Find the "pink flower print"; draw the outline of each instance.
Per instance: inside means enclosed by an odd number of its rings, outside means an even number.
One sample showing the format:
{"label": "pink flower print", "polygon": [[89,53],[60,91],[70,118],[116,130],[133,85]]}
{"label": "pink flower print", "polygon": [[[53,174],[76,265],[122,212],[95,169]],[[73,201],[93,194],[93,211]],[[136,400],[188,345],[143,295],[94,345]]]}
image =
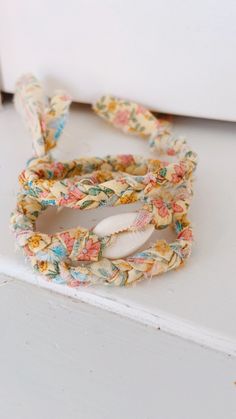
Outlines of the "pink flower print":
{"label": "pink flower print", "polygon": [[172,148],[168,148],[167,151],[167,155],[172,156],[174,156],[176,153],[174,149]]}
{"label": "pink flower print", "polygon": [[188,241],[192,241],[193,239],[193,234],[191,228],[187,227],[189,228],[185,228],[182,232],[179,233],[177,238],[180,239],[186,240]]}
{"label": "pink flower print", "polygon": [[39,195],[40,199],[42,199],[47,198],[48,194],[48,191],[42,191],[44,192],[40,192]]}
{"label": "pink flower print", "polygon": [[73,248],[75,239],[71,237],[69,233],[68,232],[64,232],[59,235],[59,236],[65,245],[67,249],[69,254],[71,253]]}
{"label": "pink flower print", "polygon": [[29,248],[27,244],[24,246],[25,253],[28,254],[26,255],[30,257],[34,255],[34,254]]}
{"label": "pink flower print", "polygon": [[146,185],[151,184],[152,186],[156,185],[157,181],[156,183],[156,179],[155,175],[152,175],[154,174],[150,172],[148,173],[144,176],[144,184]]}
{"label": "pink flower print", "polygon": [[91,183],[91,184],[95,184],[99,183],[98,178],[96,174],[92,174],[89,179]]}
{"label": "pink flower print", "polygon": [[44,114],[41,118],[40,122],[42,133],[45,133],[46,131],[46,123],[45,116]]}
{"label": "pink flower print", "polygon": [[133,223],[131,227],[133,228],[140,229],[141,229],[148,224],[149,224],[152,218],[152,214],[148,211],[144,210],[140,210],[137,214],[137,216]]}
{"label": "pink flower print", "polygon": [[138,104],[136,111],[137,116],[139,114],[145,114],[146,110],[143,106],[139,105]]}
{"label": "pink flower print", "polygon": [[60,99],[61,100],[67,102],[71,101],[72,99],[72,97],[68,95],[64,94],[59,97]]}
{"label": "pink flower print", "polygon": [[160,120],[161,119],[157,119],[156,118],[155,123],[157,129],[161,128],[162,124]]}
{"label": "pink flower print", "polygon": [[74,203],[76,207],[77,202],[84,197],[84,195],[77,187],[73,186],[64,197],[60,199],[59,204],[61,206],[65,205],[66,206]]}
{"label": "pink flower print", "polygon": [[78,256],[78,260],[85,261],[95,261],[98,259],[98,255],[100,251],[101,245],[101,244],[99,241],[95,242],[91,239],[87,240],[87,241],[85,246],[79,254]]}
{"label": "pink flower print", "polygon": [[130,116],[130,111],[126,110],[122,110],[124,111],[118,111],[113,121],[116,126],[124,126],[128,125]]}
{"label": "pink flower print", "polygon": [[54,162],[53,164],[52,162],[51,168],[53,172],[54,177],[58,178],[62,176],[64,169],[64,165],[62,163],[58,162]]}
{"label": "pink flower print", "polygon": [[174,167],[175,172],[176,173],[172,174],[172,182],[175,183],[179,183],[182,179],[185,173],[185,166],[183,162],[180,162],[180,164],[175,164]]}
{"label": "pink flower print", "polygon": [[183,208],[178,204],[175,202],[172,204],[173,211],[176,213],[181,213],[183,212]]}
{"label": "pink flower print", "polygon": [[129,257],[128,259],[127,257],[127,262],[135,263],[139,264],[146,263],[146,259],[145,258],[137,257]]}
{"label": "pink flower print", "polygon": [[168,217],[169,212],[165,202],[160,198],[156,199],[155,199],[152,201],[154,205],[158,210],[158,215],[159,213],[160,217],[165,218],[167,215]]}
{"label": "pink flower print", "polygon": [[74,280],[76,279],[72,280],[71,280],[68,285],[71,287],[75,288],[76,287],[80,286],[84,286],[87,284],[79,280]]}
{"label": "pink flower print", "polygon": [[126,155],[119,155],[119,159],[120,159],[123,165],[128,166],[134,163],[134,159],[132,155],[128,154]]}
{"label": "pink flower print", "polygon": [[84,195],[80,190],[80,189],[74,186],[70,191],[69,194],[77,200],[79,200],[83,198],[84,196]]}

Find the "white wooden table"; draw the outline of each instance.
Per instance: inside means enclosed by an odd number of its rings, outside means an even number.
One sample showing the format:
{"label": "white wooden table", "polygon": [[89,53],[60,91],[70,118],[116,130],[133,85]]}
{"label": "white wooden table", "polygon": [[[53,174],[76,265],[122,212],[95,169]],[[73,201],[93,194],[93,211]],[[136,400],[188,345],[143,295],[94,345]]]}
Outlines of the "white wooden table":
{"label": "white wooden table", "polygon": [[[199,166],[196,175],[196,190],[191,212],[196,234],[196,242],[191,258],[183,269],[139,284],[132,288],[91,287],[76,290],[47,283],[44,279],[33,274],[21,253],[15,251],[14,239],[8,231],[9,214],[14,205],[18,187],[17,176],[31,154],[30,139],[11,104],[5,104],[0,114],[1,149],[0,162],[1,189],[0,224],[0,270],[2,274],[0,292],[1,351],[0,364],[0,408],[4,419],[53,418],[129,418],[142,419],[235,418],[236,412],[236,328],[235,324],[236,268],[235,260],[236,244],[236,199],[235,188],[236,124],[184,118],[174,118],[176,131],[187,136],[191,145],[199,154]],[[67,160],[82,155],[102,155],[124,151],[148,155],[148,146],[142,140],[119,133],[92,114],[88,107],[74,105],[65,134],[55,154],[61,159]],[[91,225],[110,214],[127,211],[128,207],[84,212],[64,210],[57,214],[50,212],[39,220],[39,227],[44,231],[55,231],[59,228],[80,225]],[[52,291],[46,291],[25,282],[39,285]],[[57,293],[75,297],[70,299]],[[107,311],[119,314],[115,316]]]}

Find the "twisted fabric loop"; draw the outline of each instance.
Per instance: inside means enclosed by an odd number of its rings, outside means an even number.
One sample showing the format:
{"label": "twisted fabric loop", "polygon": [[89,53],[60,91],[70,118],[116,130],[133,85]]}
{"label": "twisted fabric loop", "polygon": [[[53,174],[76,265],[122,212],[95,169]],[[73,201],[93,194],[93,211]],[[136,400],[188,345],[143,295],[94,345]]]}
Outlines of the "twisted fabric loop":
{"label": "twisted fabric loop", "polygon": [[[191,253],[192,241],[192,229],[187,217],[189,207],[193,192],[193,175],[197,162],[197,156],[188,146],[184,139],[172,137],[170,122],[158,119],[146,109],[132,102],[118,99],[112,96],[103,96],[93,107],[94,111],[105,120],[126,133],[132,133],[148,139],[152,152],[157,151],[160,156],[165,155],[168,160],[150,159],[132,155],[81,158],[70,162],[55,162],[49,152],[55,146],[64,126],[71,99],[65,94],[56,94],[49,103],[44,97],[41,86],[33,76],[25,76],[17,83],[15,102],[24,118],[32,136],[35,155],[28,163],[26,168],[19,176],[21,191],[18,196],[17,206],[11,217],[11,225],[16,237],[18,245],[23,248],[36,271],[44,274],[48,279],[58,283],[65,283],[70,286],[78,286],[86,283],[101,282],[117,285],[127,285],[147,276],[152,276],[180,267]],[[39,233],[36,229],[36,221],[42,211],[51,206],[76,208],[81,210],[97,208],[104,205],[114,206],[132,203],[139,201],[143,202],[135,221],[126,231],[135,231],[144,229],[150,223],[157,229],[162,229],[172,225],[176,232],[177,237],[175,242],[170,244],[160,239],[148,249],[124,259],[111,260],[103,257],[103,250],[116,240],[119,233],[98,237],[93,231],[79,227],[52,235]],[[78,266],[73,265],[80,262]]]}
{"label": "twisted fabric loop", "polygon": [[54,148],[62,132],[66,121],[66,117],[72,98],[63,92],[57,92],[49,102],[44,94],[44,93],[41,85],[33,75],[29,74],[22,77],[16,84],[15,105],[18,111],[21,115],[31,135],[33,143],[33,147],[36,157],[44,156],[48,153],[50,149]]}

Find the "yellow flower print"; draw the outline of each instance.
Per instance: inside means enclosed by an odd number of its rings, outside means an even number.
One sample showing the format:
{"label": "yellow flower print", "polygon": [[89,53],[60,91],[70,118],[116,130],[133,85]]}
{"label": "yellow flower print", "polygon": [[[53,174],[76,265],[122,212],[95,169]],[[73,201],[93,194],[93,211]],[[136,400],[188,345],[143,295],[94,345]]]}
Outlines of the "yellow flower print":
{"label": "yellow flower print", "polygon": [[30,211],[32,212],[36,212],[41,210],[41,206],[37,201],[29,200],[30,201],[25,200],[21,200],[18,204],[18,208],[23,212],[23,214],[27,215]]}
{"label": "yellow flower print", "polygon": [[43,242],[40,235],[36,234],[34,234],[34,235],[30,237],[28,243],[29,249],[33,251],[38,250],[39,250],[40,247],[42,247]]}
{"label": "yellow flower print", "polygon": [[44,272],[47,271],[48,267],[48,262],[46,261],[39,261],[38,264],[38,269],[40,272]]}
{"label": "yellow flower print", "polygon": [[156,251],[157,251],[162,255],[164,255],[170,251],[170,248],[168,244],[165,240],[159,240],[155,245],[155,247],[154,245]]}
{"label": "yellow flower print", "polygon": [[128,132],[133,133],[137,133],[137,130],[133,127],[128,127]]}
{"label": "yellow flower print", "polygon": [[135,193],[131,193],[130,195],[123,195],[120,199],[120,203],[122,204],[126,204],[133,203],[137,201],[137,197]]}
{"label": "yellow flower print", "polygon": [[113,101],[109,102],[107,108],[108,106],[108,110],[109,112],[113,112],[115,111],[117,106],[117,102],[115,100],[111,100]]}
{"label": "yellow flower print", "polygon": [[36,186],[43,189],[48,187],[52,187],[55,183],[55,180],[51,179],[37,179],[39,180],[35,180],[34,182]]}
{"label": "yellow flower print", "polygon": [[97,180],[98,183],[102,183],[106,181],[110,180],[114,177],[113,176],[111,172],[104,172],[100,171],[102,172],[97,172],[96,176]]}
{"label": "yellow flower print", "polygon": [[55,182],[56,183],[54,179],[47,179],[47,185],[50,187],[54,186]]}
{"label": "yellow flower print", "polygon": [[29,240],[29,244],[34,248],[39,247],[39,246],[41,239],[40,235],[33,235]]}

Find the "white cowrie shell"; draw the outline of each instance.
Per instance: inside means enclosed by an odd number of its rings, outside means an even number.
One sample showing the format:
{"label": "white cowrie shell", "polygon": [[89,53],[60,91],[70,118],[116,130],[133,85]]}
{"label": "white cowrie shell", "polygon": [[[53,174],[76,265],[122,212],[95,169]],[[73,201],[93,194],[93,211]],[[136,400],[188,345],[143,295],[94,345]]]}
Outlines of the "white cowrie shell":
{"label": "white cowrie shell", "polygon": [[120,233],[116,237],[113,243],[107,247],[103,251],[103,256],[112,259],[117,259],[125,257],[135,252],[149,239],[152,234],[154,230],[154,226],[149,224],[144,228],[139,230],[131,231],[124,231],[128,228],[132,226],[137,216],[137,212],[129,212],[131,213],[120,214],[108,217],[103,220],[97,224],[93,231],[98,237],[109,236],[116,233]]}

